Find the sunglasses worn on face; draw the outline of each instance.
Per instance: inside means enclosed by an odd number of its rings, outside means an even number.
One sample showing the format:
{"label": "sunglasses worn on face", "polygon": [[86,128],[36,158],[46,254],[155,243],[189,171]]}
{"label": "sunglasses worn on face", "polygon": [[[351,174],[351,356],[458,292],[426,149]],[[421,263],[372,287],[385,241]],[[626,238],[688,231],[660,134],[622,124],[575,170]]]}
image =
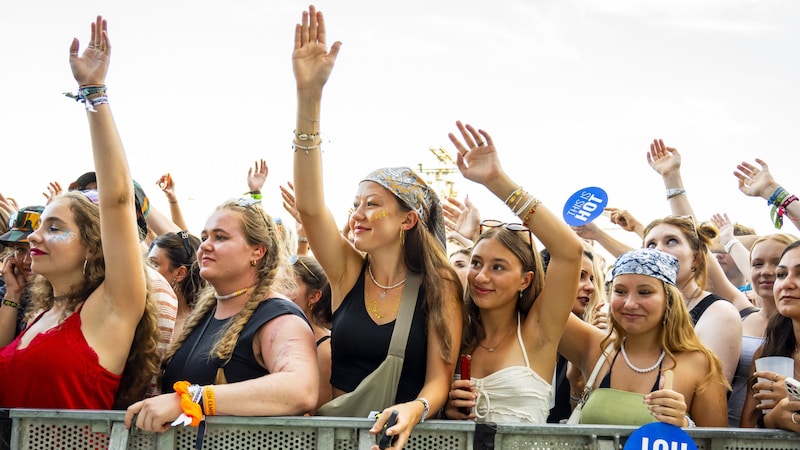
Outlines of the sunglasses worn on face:
{"label": "sunglasses worn on face", "polygon": [[318,282],[320,281],[318,277],[314,274],[302,259],[297,255],[291,255],[288,259],[289,264],[294,265],[299,262],[302,267]]}
{"label": "sunglasses worn on face", "polygon": [[496,220],[485,220],[480,223],[480,227],[479,231],[482,235],[484,229],[502,227],[510,231],[519,232],[526,232],[529,240],[529,245],[533,245],[532,234],[530,229],[523,224],[519,223],[506,223]]}

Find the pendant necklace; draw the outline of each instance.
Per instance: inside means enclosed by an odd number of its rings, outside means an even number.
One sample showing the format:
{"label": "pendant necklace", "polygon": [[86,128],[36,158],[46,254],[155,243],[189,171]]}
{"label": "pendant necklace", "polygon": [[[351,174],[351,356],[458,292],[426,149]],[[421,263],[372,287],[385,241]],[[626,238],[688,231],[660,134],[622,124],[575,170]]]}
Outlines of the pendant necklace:
{"label": "pendant necklace", "polygon": [[219,295],[215,293],[214,295],[215,297],[218,301],[222,301],[237,297],[238,296],[242,295],[248,292],[252,287],[247,287],[249,288],[244,288],[236,291],[230,294],[224,295]]}
{"label": "pendant necklace", "polygon": [[495,345],[491,347],[489,347],[482,345],[479,341],[478,345],[483,348],[489,352],[493,352],[497,348],[506,340],[513,330],[513,328],[507,332],[505,336]]}
{"label": "pendant necklace", "polygon": [[640,368],[633,365],[629,359],[625,349],[625,339],[624,337],[621,346],[621,352],[625,361],[629,368],[638,373],[646,373],[650,372],[654,370],[660,366],[665,356],[665,351],[663,348],[659,357],[655,364],[647,368]]}
{"label": "pendant necklace", "polygon": [[385,299],[387,295],[387,290],[392,290],[399,287],[405,283],[407,278],[405,278],[399,282],[391,286],[384,286],[377,282],[375,278],[371,269],[371,263],[368,267],[368,272],[373,283],[378,287],[383,290],[380,295],[380,298]]}

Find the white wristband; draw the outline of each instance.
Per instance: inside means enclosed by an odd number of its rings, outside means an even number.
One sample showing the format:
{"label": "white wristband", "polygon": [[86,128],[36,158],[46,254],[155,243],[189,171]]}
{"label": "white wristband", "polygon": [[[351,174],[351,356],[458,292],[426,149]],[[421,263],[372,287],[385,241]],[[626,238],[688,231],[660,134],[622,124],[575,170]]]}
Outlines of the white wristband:
{"label": "white wristband", "polygon": [[668,188],[666,191],[666,196],[668,200],[679,195],[685,194],[686,193],[685,189],[681,188]]}
{"label": "white wristband", "polygon": [[737,239],[735,238],[730,240],[724,244],[724,250],[726,253],[730,253],[731,248],[737,243],[741,244],[741,242]]}

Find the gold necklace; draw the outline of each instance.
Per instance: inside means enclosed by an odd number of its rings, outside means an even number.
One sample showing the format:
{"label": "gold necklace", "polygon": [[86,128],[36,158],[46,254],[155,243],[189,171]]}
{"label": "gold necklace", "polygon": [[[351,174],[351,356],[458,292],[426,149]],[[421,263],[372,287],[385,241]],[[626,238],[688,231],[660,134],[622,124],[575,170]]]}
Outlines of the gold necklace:
{"label": "gold necklace", "polygon": [[491,347],[489,347],[482,345],[479,341],[478,345],[483,348],[489,352],[493,352],[497,348],[506,340],[513,330],[513,328],[511,328],[501,340],[495,345]]}
{"label": "gold necklace", "polygon": [[392,290],[397,288],[401,286],[405,283],[407,278],[403,278],[400,282],[390,286],[385,286],[378,283],[372,272],[371,267],[371,264],[368,265],[368,272],[373,283],[383,291],[380,295],[381,299],[386,298],[388,290]]}

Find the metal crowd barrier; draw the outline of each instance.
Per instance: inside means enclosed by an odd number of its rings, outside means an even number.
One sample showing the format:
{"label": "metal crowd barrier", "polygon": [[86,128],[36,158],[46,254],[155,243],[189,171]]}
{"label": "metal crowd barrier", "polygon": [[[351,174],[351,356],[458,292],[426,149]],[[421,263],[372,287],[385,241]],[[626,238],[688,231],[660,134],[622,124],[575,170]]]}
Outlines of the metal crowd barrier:
{"label": "metal crowd barrier", "polygon": [[[13,409],[0,412],[0,449],[72,449],[155,450],[194,449],[197,429],[190,427],[176,427],[165,433],[155,433],[124,429],[124,411],[82,411]],[[416,426],[405,450],[450,449],[461,450],[507,449],[520,450],[579,449],[588,450],[621,450],[636,427],[544,425],[501,425],[477,424],[467,421],[430,420]],[[208,417],[203,449],[248,450],[255,449],[278,450],[368,450],[376,441],[368,431],[373,421],[364,419],[318,417]],[[700,450],[777,450],[800,449],[800,434],[777,430],[705,428],[686,429]]]}

